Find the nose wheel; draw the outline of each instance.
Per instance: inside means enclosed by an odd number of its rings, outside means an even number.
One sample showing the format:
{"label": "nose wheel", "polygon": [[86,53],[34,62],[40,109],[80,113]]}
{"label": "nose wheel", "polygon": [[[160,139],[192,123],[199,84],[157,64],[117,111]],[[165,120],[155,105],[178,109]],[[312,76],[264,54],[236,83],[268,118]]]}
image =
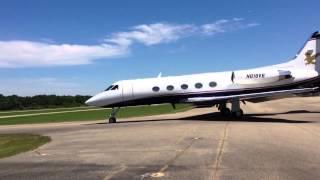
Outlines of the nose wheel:
{"label": "nose wheel", "polygon": [[109,123],[116,123],[116,118],[114,117],[110,117],[109,119]]}
{"label": "nose wheel", "polygon": [[116,114],[119,112],[120,108],[121,107],[116,107],[118,108],[112,108],[111,115],[110,113],[109,120],[110,125],[112,123],[116,123]]}

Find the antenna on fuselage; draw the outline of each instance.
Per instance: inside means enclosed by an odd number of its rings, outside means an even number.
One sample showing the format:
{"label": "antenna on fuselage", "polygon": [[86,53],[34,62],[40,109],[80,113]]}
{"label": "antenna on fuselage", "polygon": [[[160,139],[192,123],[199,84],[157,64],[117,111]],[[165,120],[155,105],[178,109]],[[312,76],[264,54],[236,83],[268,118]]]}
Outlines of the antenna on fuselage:
{"label": "antenna on fuselage", "polygon": [[233,71],[232,70],[231,80],[233,84],[234,82],[235,75]]}
{"label": "antenna on fuselage", "polygon": [[162,72],[160,72],[157,77],[157,78],[161,78],[162,76]]}

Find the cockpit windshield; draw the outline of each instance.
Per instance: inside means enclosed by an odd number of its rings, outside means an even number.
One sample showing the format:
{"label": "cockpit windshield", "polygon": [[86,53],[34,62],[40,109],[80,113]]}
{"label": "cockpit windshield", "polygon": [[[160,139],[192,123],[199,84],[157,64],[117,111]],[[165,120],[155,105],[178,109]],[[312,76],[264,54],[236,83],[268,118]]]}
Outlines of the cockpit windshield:
{"label": "cockpit windshield", "polygon": [[118,90],[118,85],[114,85],[111,90]]}
{"label": "cockpit windshield", "polygon": [[114,90],[118,90],[119,86],[117,85],[112,85],[108,87],[105,91]]}
{"label": "cockpit windshield", "polygon": [[104,90],[107,91],[114,87],[114,85],[109,86],[107,89]]}

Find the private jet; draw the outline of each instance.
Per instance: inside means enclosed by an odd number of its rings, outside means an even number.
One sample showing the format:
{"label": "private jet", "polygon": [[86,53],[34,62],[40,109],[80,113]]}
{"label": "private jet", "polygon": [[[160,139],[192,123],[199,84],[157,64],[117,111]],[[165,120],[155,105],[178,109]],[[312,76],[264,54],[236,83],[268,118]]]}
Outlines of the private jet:
{"label": "private jet", "polygon": [[[221,72],[204,73],[198,74],[175,76],[162,77],[160,73],[159,77],[151,78],[118,81],[109,86],[106,90],[92,97],[86,101],[86,105],[102,107],[111,107],[112,111],[109,117],[109,123],[116,123],[116,115],[120,108],[126,106],[149,105],[153,104],[170,103],[174,108],[176,103],[188,103],[192,104],[196,107],[217,107],[222,115],[238,118],[243,117],[243,111],[240,106],[242,102],[245,103],[246,101],[256,103],[282,98],[286,98],[294,96],[314,96],[319,94],[320,76],[319,77],[320,68],[320,32],[316,31],[307,40],[304,45],[298,52],[294,58],[284,63],[252,69]],[[226,105],[231,103],[231,111]]]}

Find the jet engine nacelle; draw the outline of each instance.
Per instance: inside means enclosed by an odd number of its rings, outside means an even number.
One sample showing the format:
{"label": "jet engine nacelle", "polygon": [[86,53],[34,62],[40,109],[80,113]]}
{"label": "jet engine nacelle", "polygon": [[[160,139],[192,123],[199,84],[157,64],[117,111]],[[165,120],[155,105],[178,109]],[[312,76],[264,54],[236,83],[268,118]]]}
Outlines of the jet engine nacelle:
{"label": "jet engine nacelle", "polygon": [[264,71],[255,70],[253,71],[239,71],[233,72],[231,80],[236,84],[246,85],[249,84],[263,84],[274,83],[285,79],[289,79],[292,78],[291,72],[289,71],[276,70],[272,70]]}

